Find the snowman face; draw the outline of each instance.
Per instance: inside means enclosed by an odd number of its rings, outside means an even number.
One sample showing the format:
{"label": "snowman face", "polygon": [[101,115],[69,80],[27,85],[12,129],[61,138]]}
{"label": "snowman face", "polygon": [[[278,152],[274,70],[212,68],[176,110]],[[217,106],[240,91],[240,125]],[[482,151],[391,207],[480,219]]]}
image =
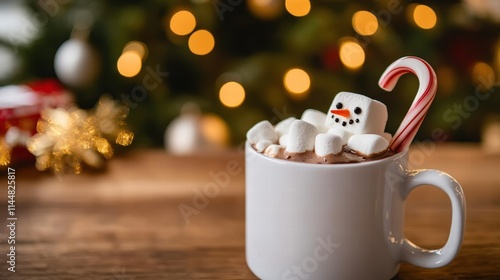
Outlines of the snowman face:
{"label": "snowman face", "polygon": [[328,128],[334,127],[343,129],[353,134],[377,134],[381,135],[384,131],[388,116],[386,106],[382,103],[362,95],[348,92],[341,92],[336,95],[328,112],[325,124]]}

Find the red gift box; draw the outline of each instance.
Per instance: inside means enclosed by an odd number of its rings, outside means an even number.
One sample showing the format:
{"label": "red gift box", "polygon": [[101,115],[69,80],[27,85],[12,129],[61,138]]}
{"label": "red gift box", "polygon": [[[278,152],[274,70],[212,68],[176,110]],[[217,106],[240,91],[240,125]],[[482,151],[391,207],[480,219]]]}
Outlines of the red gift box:
{"label": "red gift box", "polygon": [[[24,133],[31,135],[35,135],[37,122],[40,117],[41,110],[48,107],[66,107],[73,102],[71,94],[63,88],[57,80],[53,79],[46,79],[32,82],[25,85],[13,85],[0,87],[0,137],[4,137],[7,132],[11,127],[15,127]],[[28,160],[33,160],[33,157],[24,146],[15,146],[11,152],[11,163],[14,164]]]}

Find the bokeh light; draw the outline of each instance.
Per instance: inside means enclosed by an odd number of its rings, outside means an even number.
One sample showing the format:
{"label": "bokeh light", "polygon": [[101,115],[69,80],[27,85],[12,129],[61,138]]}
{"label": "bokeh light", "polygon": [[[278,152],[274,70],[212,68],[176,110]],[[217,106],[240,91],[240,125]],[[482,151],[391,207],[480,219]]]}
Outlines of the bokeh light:
{"label": "bokeh light", "polygon": [[287,91],[293,94],[297,95],[301,95],[307,92],[310,88],[311,82],[309,75],[304,70],[297,68],[293,68],[295,69],[291,69],[285,73],[283,81],[285,87]]}
{"label": "bokeh light", "polygon": [[192,53],[199,55],[205,55],[209,53],[213,50],[215,43],[214,37],[213,36],[209,31],[205,30],[199,30],[190,35],[189,42],[188,41],[189,49],[190,49]]}
{"label": "bokeh light", "polygon": [[492,154],[500,154],[500,117],[497,115],[491,115],[486,117],[482,124],[481,147],[485,152]]}
{"label": "bokeh light", "polygon": [[148,51],[148,50],[147,46],[143,43],[138,41],[131,41],[125,45],[121,53],[130,52],[128,51],[137,53],[136,54],[140,56],[141,60],[144,60],[147,55]]}
{"label": "bokeh light", "polygon": [[270,20],[275,18],[279,16],[283,11],[283,2],[276,0],[247,0],[246,2],[249,10],[253,15],[259,18],[266,20]]}
{"label": "bokeh light", "polygon": [[129,77],[133,77],[137,75],[140,71],[142,67],[142,60],[141,58],[136,52],[132,51],[128,51],[123,53],[122,53],[117,62],[117,67],[118,71],[122,76]]}
{"label": "bokeh light", "polygon": [[436,24],[437,20],[437,18],[436,14],[433,9],[428,6],[424,5],[416,5],[413,11],[413,19],[416,25],[421,28],[424,29],[429,29],[433,28]]}
{"label": "bokeh light", "polygon": [[228,107],[232,108],[240,106],[243,102],[245,98],[245,91],[242,85],[236,82],[232,81],[224,84],[220,89],[219,94],[219,98],[222,104]]}
{"label": "bokeh light", "polygon": [[170,28],[172,32],[178,35],[186,35],[192,32],[194,29],[196,25],[196,20],[194,16],[191,12],[184,10],[182,10],[177,12],[171,17],[170,22]]}
{"label": "bokeh light", "polygon": [[436,69],[437,78],[438,77],[439,77],[438,88],[438,92],[445,95],[450,95],[456,92],[455,89],[457,81],[457,77],[456,76],[455,71],[452,67],[446,66],[442,66]]}
{"label": "bokeh light", "polygon": [[348,40],[341,43],[339,51],[340,61],[348,68],[354,70],[360,68],[364,64],[365,60],[365,53],[362,47],[358,43]]}
{"label": "bokeh light", "polygon": [[298,17],[302,17],[306,15],[310,12],[311,6],[311,4],[309,0],[286,0],[285,3],[285,7],[288,12],[292,15]]}
{"label": "bokeh light", "polygon": [[375,15],[367,11],[358,11],[353,15],[352,19],[352,23],[353,27],[358,34],[366,36],[373,35],[378,29],[378,23],[377,19]]}
{"label": "bokeh light", "polygon": [[475,63],[472,69],[472,79],[475,85],[478,85],[482,90],[488,89],[494,86],[495,82],[495,74],[493,69],[491,66],[484,62],[479,62]]}
{"label": "bokeh light", "polygon": [[213,114],[207,114],[202,117],[201,122],[201,132],[205,139],[209,141],[209,142],[218,146],[226,146],[229,142],[230,135],[229,128],[225,121],[217,115]]}
{"label": "bokeh light", "polygon": [[496,57],[495,61],[497,72],[498,73],[500,74],[500,39],[499,39],[496,45]]}

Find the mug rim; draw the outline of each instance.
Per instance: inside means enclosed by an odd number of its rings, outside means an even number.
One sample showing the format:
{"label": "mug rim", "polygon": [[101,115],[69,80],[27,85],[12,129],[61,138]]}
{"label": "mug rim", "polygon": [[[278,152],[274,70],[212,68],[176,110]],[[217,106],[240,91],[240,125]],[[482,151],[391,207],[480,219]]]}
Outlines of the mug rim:
{"label": "mug rim", "polygon": [[[250,150],[253,155],[265,160],[272,162],[276,164],[308,168],[312,167],[317,168],[329,169],[330,168],[334,169],[338,168],[359,167],[364,167],[384,163],[388,161],[393,161],[399,158],[403,157],[407,154],[409,149],[405,148],[404,150],[386,158],[355,163],[347,163],[325,164],[320,164],[303,162],[299,162],[282,159],[269,157],[255,150],[252,146],[248,141],[245,141],[245,146],[246,150]],[[245,154],[245,161],[248,160],[247,154]]]}

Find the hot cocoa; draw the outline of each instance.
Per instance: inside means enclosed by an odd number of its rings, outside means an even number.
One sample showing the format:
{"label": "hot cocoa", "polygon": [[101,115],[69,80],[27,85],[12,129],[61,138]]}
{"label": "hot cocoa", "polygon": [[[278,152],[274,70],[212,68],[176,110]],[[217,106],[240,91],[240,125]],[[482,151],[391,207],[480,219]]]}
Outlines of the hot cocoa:
{"label": "hot cocoa", "polygon": [[389,157],[395,154],[394,152],[388,149],[376,154],[368,156],[358,154],[354,151],[350,150],[345,146],[341,153],[335,154],[329,154],[325,156],[321,156],[317,155],[314,151],[308,151],[300,153],[287,152],[285,148],[280,148],[274,153],[269,150],[263,154],[271,157],[298,162],[301,162],[317,164],[327,164],[350,163],[357,163],[376,160],[384,158]]}
{"label": "hot cocoa", "polygon": [[259,122],[250,129],[247,134],[247,139],[254,149],[270,157],[300,162],[321,164],[354,163],[378,159],[390,156],[389,143],[392,136],[384,131],[388,116],[386,106],[382,103],[362,95],[348,92],[341,92],[335,96],[327,114],[313,109],[305,110],[300,119],[292,118],[285,119],[274,126],[267,121]]}

